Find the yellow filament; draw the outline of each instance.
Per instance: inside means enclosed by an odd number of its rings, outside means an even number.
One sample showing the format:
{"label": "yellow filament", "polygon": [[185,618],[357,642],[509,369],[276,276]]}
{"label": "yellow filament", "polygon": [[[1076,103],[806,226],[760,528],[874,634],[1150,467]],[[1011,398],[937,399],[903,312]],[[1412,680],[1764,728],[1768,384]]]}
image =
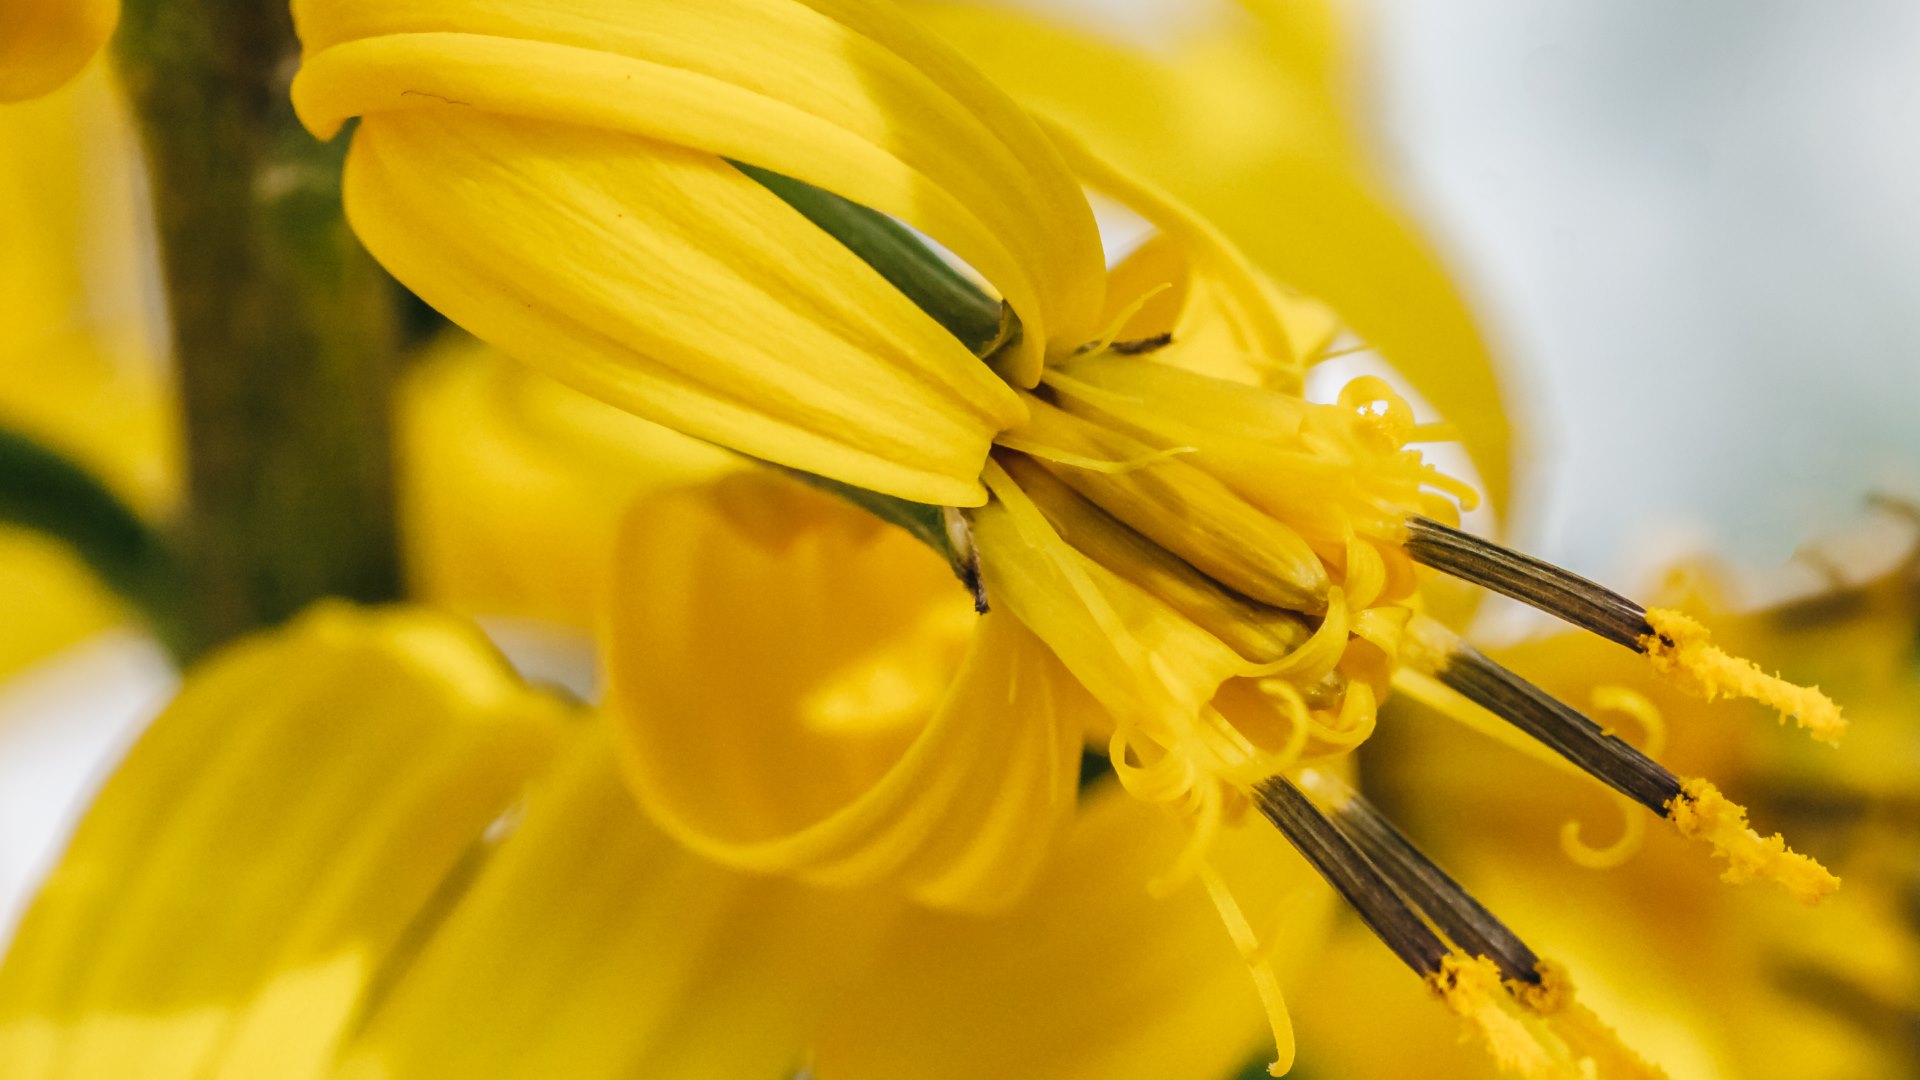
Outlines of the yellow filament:
{"label": "yellow filament", "polygon": [[1443,959],[1441,971],[1429,980],[1447,1008],[1463,1019],[1476,1032],[1501,1070],[1528,1078],[1575,1078],[1581,1074],[1546,1048],[1520,1019],[1503,1008],[1508,999],[1497,967],[1487,958],[1453,954]]}
{"label": "yellow filament", "polygon": [[1802,687],[1762,671],[1750,661],[1732,656],[1709,643],[1709,633],[1700,623],[1677,611],[1649,608],[1646,617],[1654,632],[1641,641],[1654,667],[1681,688],[1710,701],[1722,695],[1748,698],[1775,708],[1784,717],[1791,716],[1818,741],[1835,744],[1845,732],[1846,722],[1837,706],[1816,688]]}
{"label": "yellow filament", "polygon": [[1592,1061],[1592,1075],[1610,1080],[1667,1080],[1664,1071],[1643,1059],[1621,1040],[1616,1032],[1576,998],[1571,979],[1559,965],[1543,960],[1537,968],[1542,979],[1538,986],[1509,982],[1509,987],[1519,1004],[1547,1022],[1548,1028],[1567,1045],[1572,1055]]}
{"label": "yellow filament", "polygon": [[1646,834],[1646,820],[1637,805],[1619,797],[1616,802],[1622,813],[1622,833],[1614,842],[1604,847],[1597,848],[1585,843],[1582,837],[1582,827],[1578,821],[1570,820],[1563,823],[1559,835],[1559,842],[1564,854],[1573,862],[1588,869],[1603,870],[1616,868],[1632,858],[1642,847]]}
{"label": "yellow filament", "polygon": [[[1172,287],[1172,283],[1164,282],[1150,287],[1122,308],[1110,322],[1097,340],[1081,347],[1077,353],[1085,354],[1102,352],[1109,349],[1119,334],[1141,309],[1156,296]],[[1046,381],[1044,373],[1041,380]]]}
{"label": "yellow filament", "polygon": [[1191,834],[1170,868],[1163,874],[1147,882],[1148,895],[1163,899],[1191,880],[1206,864],[1206,857],[1218,835],[1222,819],[1222,795],[1218,783],[1205,783],[1191,787],[1186,800],[1191,809]]}
{"label": "yellow filament", "polygon": [[1249,665],[1241,672],[1248,677],[1283,677],[1305,684],[1315,682],[1335,669],[1347,645],[1349,624],[1349,608],[1341,588],[1329,587],[1327,599],[1327,610],[1321,624],[1305,642],[1278,660],[1265,664]]}
{"label": "yellow filament", "polygon": [[1837,890],[1841,881],[1815,860],[1790,850],[1779,834],[1764,838],[1748,826],[1746,809],[1726,798],[1707,780],[1693,779],[1683,782],[1681,795],[1667,803],[1670,820],[1683,836],[1708,842],[1717,854],[1730,862],[1721,879],[1735,885],[1764,879],[1776,882],[1805,903],[1816,904]]}
{"label": "yellow filament", "polygon": [[[1582,841],[1580,823],[1571,820],[1563,824],[1559,836],[1560,846],[1570,860],[1583,867],[1597,870],[1617,868],[1640,850],[1646,834],[1646,820],[1638,805],[1623,797],[1615,797],[1615,802],[1622,813],[1623,827],[1621,835],[1614,843],[1603,848],[1595,848]],[[1602,686],[1594,689],[1591,700],[1596,713],[1615,712],[1633,717],[1644,729],[1640,749],[1651,757],[1657,757],[1665,747],[1666,729],[1659,709],[1643,695],[1621,686]]]}
{"label": "yellow filament", "polygon": [[1074,468],[1105,474],[1121,474],[1138,470],[1194,451],[1194,447],[1180,446],[1172,447],[1121,460],[1100,459],[1065,451],[1036,441],[1002,434],[996,441],[998,445],[1037,458]]}
{"label": "yellow filament", "polygon": [[1203,861],[1197,872],[1243,960],[1247,963],[1267,1016],[1275,1040],[1276,1060],[1268,1066],[1269,1075],[1277,1077],[1285,1075],[1292,1063],[1294,1045],[1290,1022],[1283,995],[1269,958],[1271,950],[1262,948],[1248,920],[1215,869]]}

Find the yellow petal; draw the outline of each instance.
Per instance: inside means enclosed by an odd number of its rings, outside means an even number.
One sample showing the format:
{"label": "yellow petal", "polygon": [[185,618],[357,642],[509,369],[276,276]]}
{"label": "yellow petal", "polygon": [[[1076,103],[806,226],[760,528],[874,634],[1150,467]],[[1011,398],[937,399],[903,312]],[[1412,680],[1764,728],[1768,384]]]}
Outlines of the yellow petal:
{"label": "yellow petal", "polygon": [[456,108],[452,124],[497,113],[638,136],[746,162],[800,179],[900,218],[932,235],[980,271],[1017,309],[1029,332],[1011,374],[1031,386],[1047,342],[1069,347],[1090,336],[1100,307],[1104,268],[1090,210],[1047,140],[1024,114],[957,58],[886,5],[856,0],[668,0],[630,9],[574,0],[511,4],[481,1],[362,2],[295,5],[306,56],[294,89],[296,107],[311,130],[326,138],[349,116],[362,115],[374,131],[394,112]]}
{"label": "yellow petal", "polygon": [[23,922],[0,973],[0,1056],[11,1076],[137,1077],[300,1076],[318,1073],[380,966],[542,758],[555,735],[561,707],[525,689],[475,632],[421,611],[361,612],[329,604],[283,631],[236,645],[200,666],[109,780]]}
{"label": "yellow petal", "polygon": [[733,873],[695,859],[646,823],[626,790],[602,733],[582,732],[574,747],[533,787],[516,830],[493,851],[455,910],[408,965],[348,1050],[339,1076],[356,1080],[478,1077],[585,1080],[637,1077],[785,1079],[793,1075],[818,1016],[888,924],[892,904],[856,895],[813,891],[789,882]]}
{"label": "yellow petal", "polygon": [[6,596],[8,616],[0,622],[0,678],[7,677],[126,619],[122,605],[63,543],[24,529],[0,528],[0,596]]}
{"label": "yellow petal", "polygon": [[1356,108],[1345,98],[1352,65],[1342,62],[1337,22],[1325,0],[1308,3],[1260,3],[1261,25],[1197,34],[1158,53],[1129,49],[1004,9],[954,4],[922,5],[921,18],[1023,103],[1071,128],[1098,155],[1172,193],[1215,223],[1260,266],[1285,285],[1327,302],[1460,430],[1494,507],[1506,510],[1514,467],[1513,432],[1488,347],[1465,300],[1440,259],[1378,181],[1353,131]]}
{"label": "yellow petal", "polygon": [[49,93],[76,76],[110,36],[119,15],[119,0],[11,0],[0,26],[0,102],[15,102]]}
{"label": "yellow petal", "polygon": [[[821,1080],[880,1080],[1035,1076],[1063,1080],[1216,1080],[1269,1050],[1266,1014],[1213,904],[1197,882],[1163,899],[1150,898],[1143,883],[1165,871],[1187,841],[1175,822],[1110,786],[1089,801],[1027,900],[1003,917],[983,921],[920,911],[903,920],[876,969],[834,1014],[821,1037],[815,1069]],[[1332,913],[1332,896],[1273,830],[1254,820],[1222,830],[1210,856],[1258,932],[1273,934],[1260,944],[1281,971],[1297,970],[1318,946]]]}
{"label": "yellow petal", "polygon": [[1004,905],[1020,892],[1072,805],[1079,748],[1092,703],[1047,651],[1010,615],[977,617],[944,563],[910,536],[830,497],[772,475],[746,474],[638,503],[620,542],[608,656],[609,704],[637,795],[668,831],[696,850],[728,865],[842,885],[897,880],[929,904],[974,908]]}
{"label": "yellow petal", "polygon": [[1145,593],[1069,547],[1007,475],[995,465],[987,473],[997,499],[972,515],[988,593],[994,602],[1032,628],[1082,684],[1108,711],[1157,731],[1171,718],[1196,715],[1226,680],[1246,666],[1232,650]]}
{"label": "yellow petal", "polygon": [[718,158],[624,134],[444,106],[382,115],[357,132],[345,177],[348,214],[360,236],[399,279],[475,334],[579,389],[650,420],[753,455],[916,501],[968,505],[982,498],[976,475],[991,435],[1019,419],[1021,407],[1007,386],[875,272],[772,195]]}
{"label": "yellow petal", "polygon": [[606,590],[614,533],[622,508],[635,494],[747,466],[741,458],[630,415],[551,380],[479,344],[463,340],[410,367],[400,389],[399,501],[408,575],[416,597],[475,614],[529,618],[584,629],[592,628]]}

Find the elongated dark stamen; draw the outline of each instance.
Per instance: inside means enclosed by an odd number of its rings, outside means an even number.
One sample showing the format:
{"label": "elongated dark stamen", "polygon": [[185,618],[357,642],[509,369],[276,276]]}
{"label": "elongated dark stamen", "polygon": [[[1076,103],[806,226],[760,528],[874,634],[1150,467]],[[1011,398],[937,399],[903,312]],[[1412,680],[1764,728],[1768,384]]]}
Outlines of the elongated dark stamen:
{"label": "elongated dark stamen", "polygon": [[1668,816],[1668,804],[1681,794],[1681,781],[1663,766],[1629,744],[1605,732],[1598,724],[1490,659],[1471,646],[1460,641],[1435,675],[1440,681],[1548,746],[1583,770],[1661,816]]}
{"label": "elongated dark stamen", "polygon": [[1519,601],[1638,652],[1644,652],[1643,640],[1654,632],[1642,606],[1613,591],[1559,567],[1417,515],[1409,520],[1405,549],[1415,561]]}
{"label": "elongated dark stamen", "polygon": [[1370,803],[1335,779],[1313,772],[1302,780],[1317,792],[1324,790],[1330,797],[1332,821],[1451,942],[1464,951],[1493,959],[1506,979],[1540,984],[1539,957],[1514,933],[1408,839]]}
{"label": "elongated dark stamen", "polygon": [[1380,940],[1410,968],[1423,976],[1436,976],[1450,950],[1352,840],[1332,823],[1291,781],[1277,775],[1261,782],[1254,789],[1258,808],[1333,887],[1337,890]]}

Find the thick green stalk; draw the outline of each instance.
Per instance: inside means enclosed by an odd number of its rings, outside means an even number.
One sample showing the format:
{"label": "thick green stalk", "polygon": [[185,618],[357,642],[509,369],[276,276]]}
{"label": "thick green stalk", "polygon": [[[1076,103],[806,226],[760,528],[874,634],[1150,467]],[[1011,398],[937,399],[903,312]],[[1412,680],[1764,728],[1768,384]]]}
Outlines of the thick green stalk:
{"label": "thick green stalk", "polygon": [[123,76],[144,132],[187,432],[188,502],[177,539],[187,581],[184,620],[199,647],[285,618],[321,595],[380,602],[398,596],[390,443],[391,381],[395,355],[391,283],[351,237],[339,208],[340,150],[311,140],[293,118],[286,90],[298,53],[285,0],[130,0],[117,35]]}

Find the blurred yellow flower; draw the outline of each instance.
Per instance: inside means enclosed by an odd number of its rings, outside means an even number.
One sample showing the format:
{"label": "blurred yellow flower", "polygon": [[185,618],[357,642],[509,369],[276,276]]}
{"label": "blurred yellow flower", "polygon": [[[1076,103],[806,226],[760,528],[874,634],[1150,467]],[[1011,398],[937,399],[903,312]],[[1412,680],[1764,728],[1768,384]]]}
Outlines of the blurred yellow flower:
{"label": "blurred yellow flower", "polygon": [[99,50],[111,34],[119,15],[119,0],[13,0],[0,20],[0,102],[15,102],[47,94],[71,80]]}
{"label": "blurred yellow flower", "polygon": [[607,593],[615,529],[625,506],[639,495],[672,484],[688,483],[747,466],[744,459],[641,419],[559,384],[468,338],[435,345],[404,374],[400,388],[397,458],[400,522],[410,594],[417,599],[474,615],[519,617],[583,631],[595,627]]}
{"label": "blurred yellow flower", "polygon": [[[11,1076],[675,1077],[788,1077],[803,1060],[831,1080],[886,1080],[911,1063],[914,1075],[958,1078],[1002,1067],[1059,1077],[1210,1080],[1240,1063],[1258,1033],[1259,1007],[1198,889],[1155,903],[1138,890],[1139,875],[1182,844],[1179,831],[1114,790],[1095,791],[1022,902],[993,919],[917,911],[887,892],[820,890],[705,864],[655,830],[632,803],[594,719],[520,683],[469,626],[419,609],[368,611],[324,604],[283,630],[238,643],[203,662],[110,778],[28,915],[0,972],[0,1055]],[[1270,830],[1245,828],[1222,839],[1222,867],[1255,879],[1261,904],[1287,913],[1292,935],[1278,944],[1276,963],[1297,970],[1327,909],[1325,893]]]}
{"label": "blurred yellow flower", "polygon": [[[6,106],[0,128],[0,284],[8,318],[0,335],[0,422],[82,463],[124,499],[148,513],[162,513],[178,499],[178,448],[166,370],[154,352],[159,335],[149,311],[150,265],[137,215],[137,146],[125,111],[99,65],[78,80],[36,102]],[[7,527],[0,530],[0,594],[7,597],[8,617],[0,622],[0,676],[126,619],[120,606],[58,542]]]}

